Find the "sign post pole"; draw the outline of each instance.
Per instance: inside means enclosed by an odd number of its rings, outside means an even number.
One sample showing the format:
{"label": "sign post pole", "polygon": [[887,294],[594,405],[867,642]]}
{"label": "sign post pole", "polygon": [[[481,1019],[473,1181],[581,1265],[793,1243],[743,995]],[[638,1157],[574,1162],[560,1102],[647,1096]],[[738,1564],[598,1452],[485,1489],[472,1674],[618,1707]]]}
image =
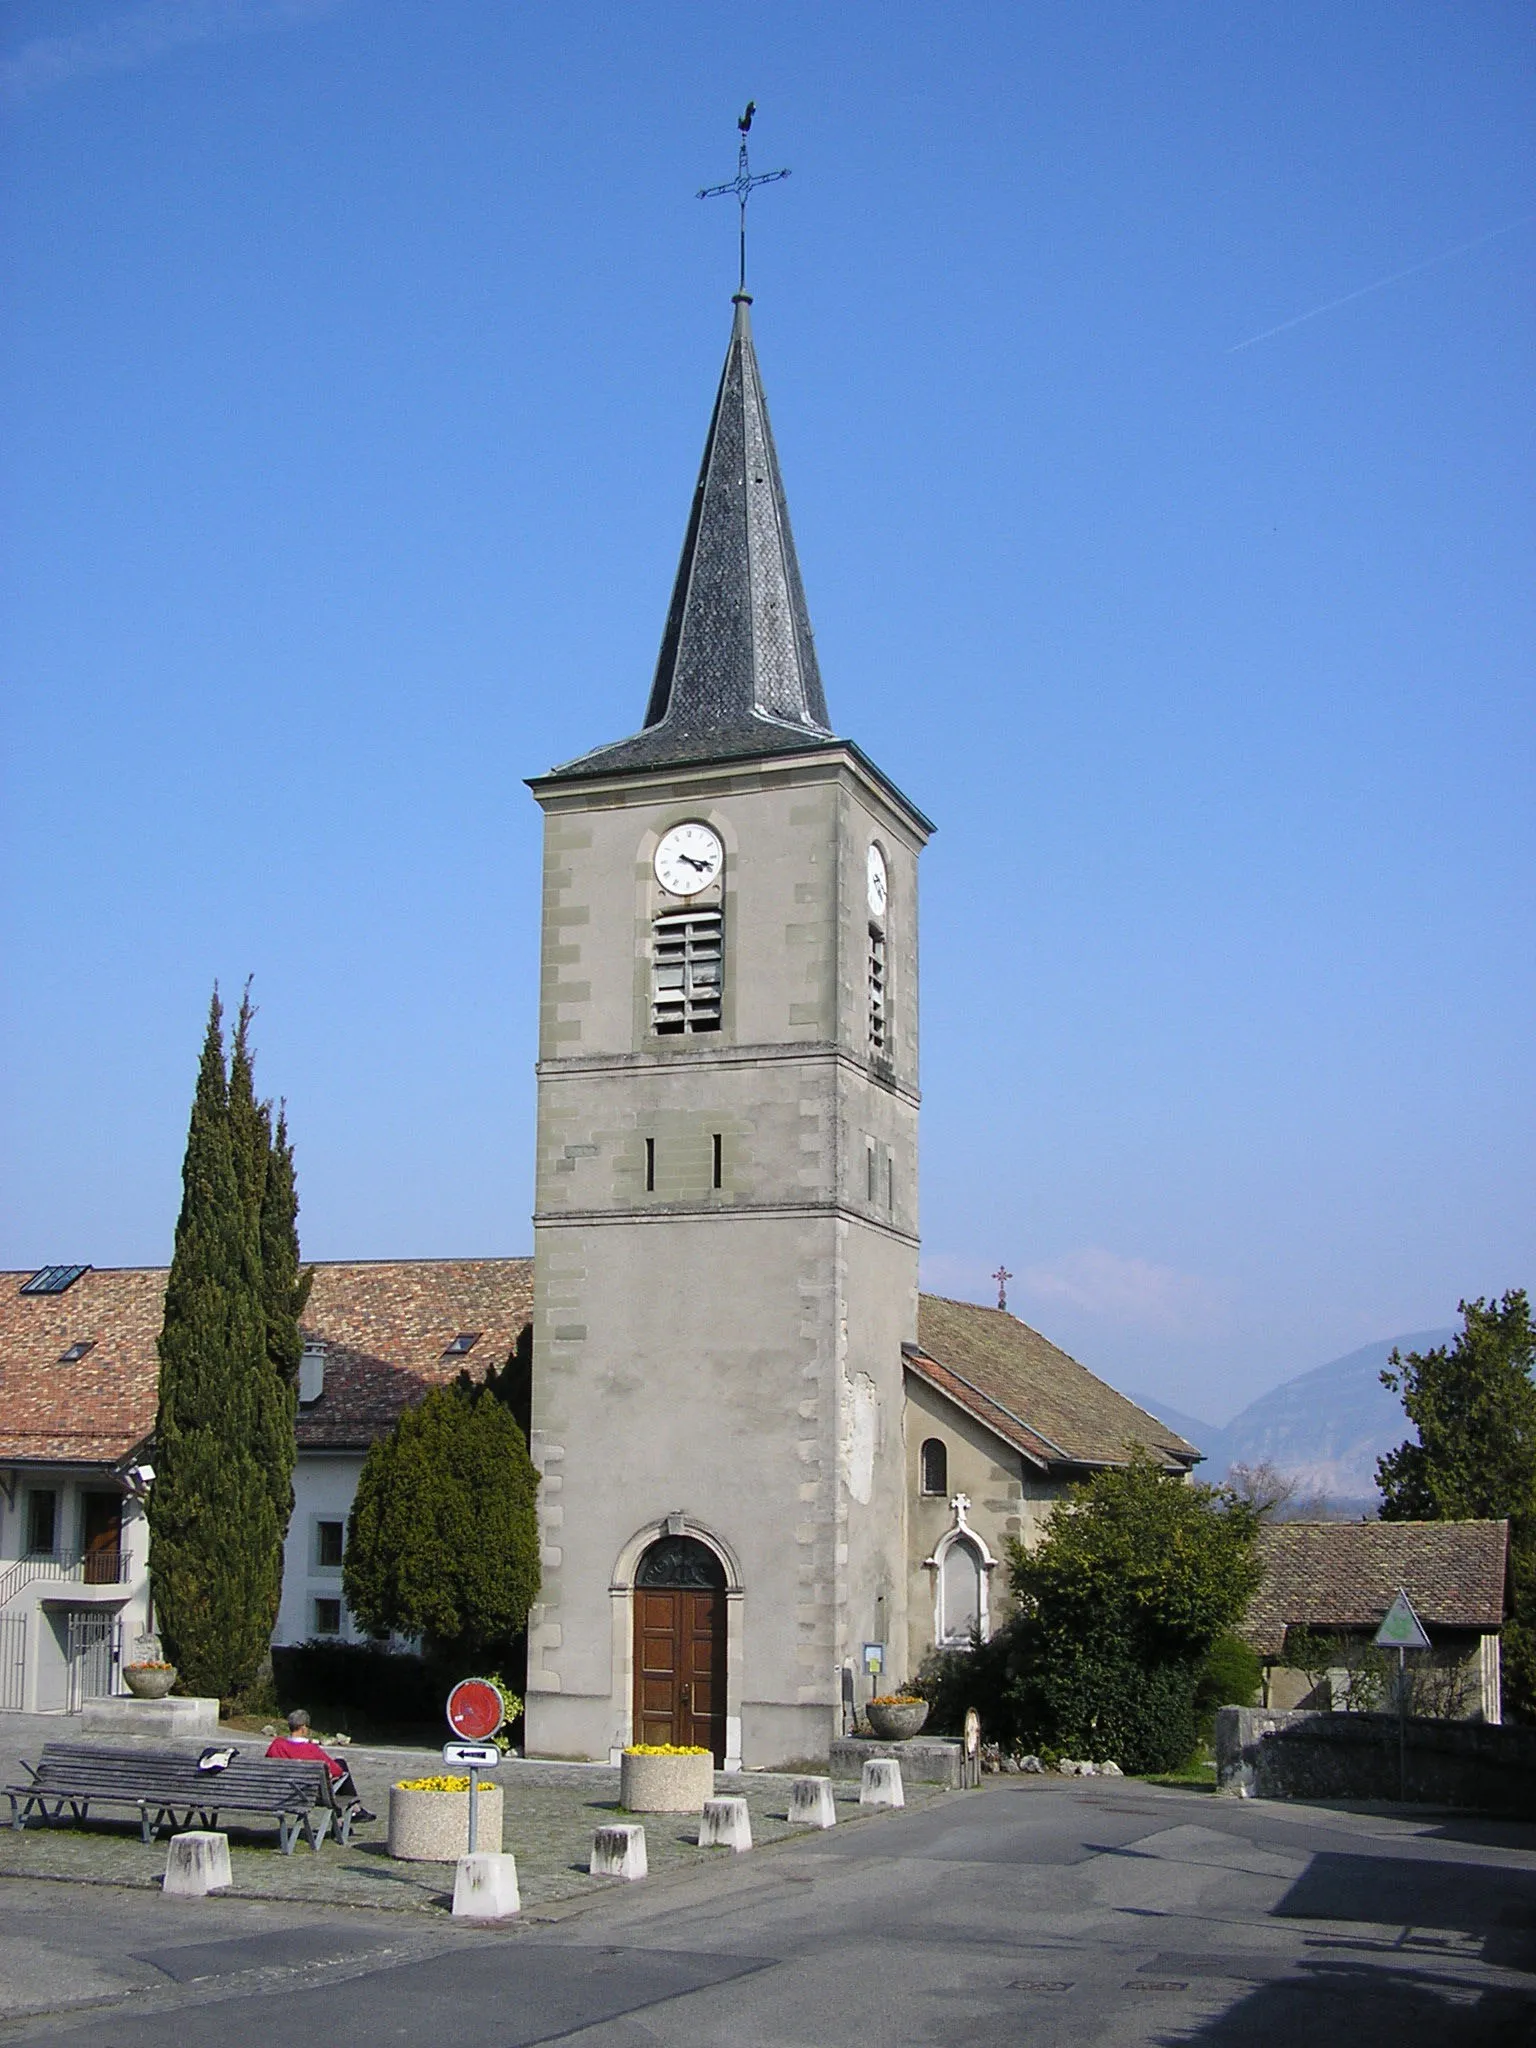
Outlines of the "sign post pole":
{"label": "sign post pole", "polygon": [[1406,1804],[1406,1651],[1429,1649],[1430,1641],[1405,1591],[1400,1587],[1374,1638],[1375,1646],[1396,1649],[1398,1656],[1398,1674],[1397,1695],[1399,1746],[1399,1801]]}
{"label": "sign post pole", "polygon": [[447,1718],[451,1729],[461,1740],[444,1747],[444,1762],[468,1768],[468,1854],[474,1854],[477,1848],[479,1770],[497,1764],[500,1754],[490,1742],[503,1724],[506,1712],[499,1687],[484,1679],[465,1679],[453,1688],[447,1703]]}

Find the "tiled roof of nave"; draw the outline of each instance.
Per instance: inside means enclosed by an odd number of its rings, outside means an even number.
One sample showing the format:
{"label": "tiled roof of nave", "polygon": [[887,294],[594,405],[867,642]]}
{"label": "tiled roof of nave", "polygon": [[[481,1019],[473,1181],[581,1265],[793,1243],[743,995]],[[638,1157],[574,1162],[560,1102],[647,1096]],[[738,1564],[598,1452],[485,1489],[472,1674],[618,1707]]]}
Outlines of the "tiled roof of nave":
{"label": "tiled roof of nave", "polygon": [[[1153,1416],[1139,1408],[1050,1341],[1006,1311],[925,1294],[919,1297],[919,1352],[941,1369],[924,1376],[1031,1456],[1056,1465],[1124,1464],[1132,1446],[1144,1447],[1173,1469],[1186,1468],[1200,1457],[1199,1450]],[[1022,1433],[1000,1425],[999,1406],[1025,1426]],[[924,1372],[924,1356],[908,1357],[913,1369]]]}

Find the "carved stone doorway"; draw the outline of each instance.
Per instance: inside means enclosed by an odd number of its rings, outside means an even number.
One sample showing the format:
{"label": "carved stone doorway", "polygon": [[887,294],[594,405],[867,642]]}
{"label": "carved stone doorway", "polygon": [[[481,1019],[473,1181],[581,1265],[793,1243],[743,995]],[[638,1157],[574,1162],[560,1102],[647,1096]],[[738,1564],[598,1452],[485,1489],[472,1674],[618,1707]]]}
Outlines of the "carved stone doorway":
{"label": "carved stone doorway", "polygon": [[725,1763],[727,1606],[725,1573],[719,1560],[707,1546],[690,1537],[669,1535],[652,1544],[639,1560],[634,1587],[634,1740],[639,1744],[707,1747],[719,1768]]}

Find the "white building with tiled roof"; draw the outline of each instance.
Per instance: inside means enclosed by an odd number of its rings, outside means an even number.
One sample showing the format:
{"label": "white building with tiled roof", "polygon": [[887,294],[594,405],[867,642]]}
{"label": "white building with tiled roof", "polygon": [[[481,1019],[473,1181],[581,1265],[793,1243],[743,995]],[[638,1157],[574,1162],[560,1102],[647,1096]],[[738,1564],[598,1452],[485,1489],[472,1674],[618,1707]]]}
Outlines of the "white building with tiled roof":
{"label": "white building with tiled roof", "polygon": [[[152,1466],[160,1333],[167,1269],[47,1268],[48,1290],[33,1272],[0,1273],[0,1711],[69,1711],[88,1696],[120,1690],[120,1664],[152,1626],[142,1475]],[[529,1321],[533,1273],[528,1259],[327,1262],[318,1264],[302,1328],[306,1343],[296,1427],[295,1508],[287,1539],[276,1643],[359,1635],[340,1595],[345,1522],[367,1448],[413,1400],[466,1369],[476,1376],[505,1363]]]}

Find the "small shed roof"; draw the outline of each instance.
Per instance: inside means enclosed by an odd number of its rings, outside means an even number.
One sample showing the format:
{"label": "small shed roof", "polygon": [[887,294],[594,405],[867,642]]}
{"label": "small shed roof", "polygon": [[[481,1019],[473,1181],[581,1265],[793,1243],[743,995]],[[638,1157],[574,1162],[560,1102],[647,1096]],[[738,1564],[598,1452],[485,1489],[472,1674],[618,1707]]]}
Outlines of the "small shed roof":
{"label": "small shed roof", "polygon": [[1274,1661],[1282,1655],[1287,1627],[1306,1627],[1323,1631],[1377,1628],[1399,1589],[1405,1590],[1421,1620],[1430,1627],[1488,1632],[1498,1630],[1505,1615],[1508,1523],[1499,1519],[1431,1522],[1278,1522],[1261,1527],[1257,1550],[1264,1574],[1241,1631],[1261,1657]]}

